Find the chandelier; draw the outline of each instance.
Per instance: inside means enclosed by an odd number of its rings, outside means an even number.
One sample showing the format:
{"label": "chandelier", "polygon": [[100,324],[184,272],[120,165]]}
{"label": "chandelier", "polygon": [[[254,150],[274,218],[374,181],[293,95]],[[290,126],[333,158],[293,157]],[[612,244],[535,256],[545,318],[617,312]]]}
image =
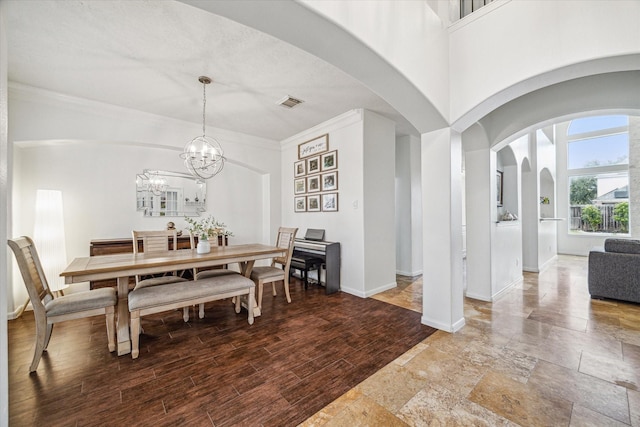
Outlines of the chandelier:
{"label": "chandelier", "polygon": [[151,174],[150,174],[147,186],[149,192],[150,190],[154,195],[159,196],[167,190],[168,186],[166,179],[156,172]]}
{"label": "chandelier", "polygon": [[216,175],[223,169],[225,160],[224,153],[218,141],[211,137],[205,135],[206,90],[206,86],[212,82],[211,78],[204,76],[200,76],[198,80],[203,84],[203,104],[202,127],[202,135],[198,136],[187,143],[184,148],[183,152],[180,156],[184,161],[186,167],[194,177],[202,179],[208,179]]}

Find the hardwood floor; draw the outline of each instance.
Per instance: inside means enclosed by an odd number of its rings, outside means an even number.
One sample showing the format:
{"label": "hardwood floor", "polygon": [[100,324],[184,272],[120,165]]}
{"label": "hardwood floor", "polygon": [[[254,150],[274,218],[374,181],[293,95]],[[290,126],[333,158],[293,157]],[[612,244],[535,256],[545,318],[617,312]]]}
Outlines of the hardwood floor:
{"label": "hardwood floor", "polygon": [[206,318],[183,323],[181,310],[144,317],[142,323],[145,333],[141,338],[139,359],[108,353],[104,317],[96,317],[62,323],[55,326],[48,352],[44,355],[36,373],[29,375],[28,368],[33,354],[35,330],[32,312],[26,312],[21,318],[8,322],[9,354],[9,417],[11,426],[199,425],[214,426],[244,425],[291,426],[299,424],[423,340],[436,330],[420,324],[420,313],[372,299],[364,299],[341,293],[326,296],[322,288],[312,286],[306,290],[296,279],[292,283],[292,303],[287,305],[282,290],[276,299],[265,293],[262,315],[249,327],[245,311],[237,316],[228,300],[206,305]]}
{"label": "hardwood floor", "polygon": [[[304,422],[302,426],[499,426],[640,426],[640,304],[591,300],[587,289],[587,259],[583,257],[559,256],[557,261],[541,274],[525,273],[523,282],[494,303],[465,299],[465,326],[454,335],[438,331]],[[375,298],[417,310],[422,309],[414,298],[421,292],[422,278],[405,279],[395,289],[379,294]]]}

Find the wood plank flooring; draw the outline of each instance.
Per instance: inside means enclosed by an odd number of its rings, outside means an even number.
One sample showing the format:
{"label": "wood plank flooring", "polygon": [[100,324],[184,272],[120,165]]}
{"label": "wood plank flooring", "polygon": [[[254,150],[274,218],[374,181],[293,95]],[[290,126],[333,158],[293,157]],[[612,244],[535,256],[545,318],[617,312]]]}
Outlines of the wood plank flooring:
{"label": "wood plank flooring", "polygon": [[20,318],[8,322],[9,352],[9,417],[11,426],[60,426],[155,425],[225,426],[236,425],[293,426],[300,423],[432,334],[436,330],[420,324],[420,313],[371,299],[363,299],[343,293],[325,295],[323,288],[311,286],[306,291],[298,280],[292,279],[292,304],[287,304],[280,286],[278,296],[274,298],[265,290],[263,313],[252,326],[248,326],[245,310],[237,316],[228,300],[207,304],[205,319],[199,319],[192,313],[190,323],[184,323],[180,311],[147,316],[141,321],[145,332],[141,337],[141,354],[137,360],[107,352],[104,317],[95,317],[55,325],[51,341],[36,373],[29,375],[28,368],[33,354],[35,330],[32,312],[27,312]]}

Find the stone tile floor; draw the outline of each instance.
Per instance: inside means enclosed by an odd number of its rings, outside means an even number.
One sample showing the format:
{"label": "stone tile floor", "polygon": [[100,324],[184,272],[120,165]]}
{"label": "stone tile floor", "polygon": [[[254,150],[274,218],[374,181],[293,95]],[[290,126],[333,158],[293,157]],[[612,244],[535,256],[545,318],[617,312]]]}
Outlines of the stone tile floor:
{"label": "stone tile floor", "polygon": [[[524,281],[494,303],[465,299],[465,326],[455,334],[438,331],[349,391],[304,422],[301,426],[516,426],[640,426],[640,305],[613,301],[591,300],[587,288],[587,257],[559,256],[556,262],[540,274],[524,273]],[[398,277],[398,288],[376,295],[376,299],[421,312],[422,282],[420,277],[412,278]]]}

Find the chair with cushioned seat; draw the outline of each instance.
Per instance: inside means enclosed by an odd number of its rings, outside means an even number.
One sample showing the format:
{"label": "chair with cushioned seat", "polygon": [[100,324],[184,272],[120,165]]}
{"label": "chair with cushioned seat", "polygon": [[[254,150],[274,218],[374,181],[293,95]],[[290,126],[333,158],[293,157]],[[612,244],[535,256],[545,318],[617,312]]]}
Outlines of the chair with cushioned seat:
{"label": "chair with cushioned seat", "polygon": [[272,286],[273,295],[276,296],[275,282],[283,281],[286,298],[289,304],[291,301],[289,286],[289,273],[291,260],[297,228],[290,228],[280,227],[278,233],[276,246],[287,250],[285,257],[274,257],[270,266],[264,266],[254,267],[250,277],[256,284],[258,294],[257,301],[259,308],[262,308],[263,285],[270,282]]}
{"label": "chair with cushioned seat", "polygon": [[[133,253],[138,255],[139,251],[138,241],[142,241],[142,248],[144,253],[168,251],[170,249],[168,240],[172,238],[173,250],[177,250],[177,230],[141,231],[132,230],[133,242]],[[186,281],[187,279],[178,276],[176,271],[166,273],[162,276],[143,279],[139,276],[135,277],[136,282],[135,289],[146,287],[178,282]]]}
{"label": "chair with cushioned seat", "polygon": [[37,370],[43,352],[47,349],[51,336],[54,324],[64,321],[100,315],[105,315],[109,351],[113,352],[116,348],[115,306],[117,302],[116,290],[110,287],[74,293],[54,298],[49,286],[43,270],[34,244],[31,238],[22,235],[22,237],[8,240],[8,244],[13,251],[30,298],[34,313],[36,328],[36,342],[34,355],[29,369],[31,373]]}

